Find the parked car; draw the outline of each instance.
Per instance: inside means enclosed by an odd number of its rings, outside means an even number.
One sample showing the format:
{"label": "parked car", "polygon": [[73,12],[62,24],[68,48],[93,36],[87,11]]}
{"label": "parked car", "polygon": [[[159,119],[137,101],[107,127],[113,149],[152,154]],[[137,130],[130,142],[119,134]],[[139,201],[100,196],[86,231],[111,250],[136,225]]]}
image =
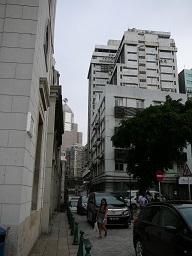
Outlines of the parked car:
{"label": "parked car", "polygon": [[80,196],[77,204],[77,213],[80,214],[86,214],[87,212],[87,205],[88,197],[86,196]]}
{"label": "parked car", "polygon": [[[136,210],[139,206],[138,199],[137,201],[137,196],[131,196],[131,206],[133,210]],[[125,198],[125,201],[128,207],[130,207],[130,198]]]}
{"label": "parked car", "polygon": [[170,256],[187,256],[192,255],[192,201],[161,201],[159,202],[148,203],[139,214],[139,217],[134,220],[133,231],[133,242],[136,254],[136,256],[150,255],[151,256],[163,256],[161,255]]}
{"label": "parked car", "polygon": [[68,203],[69,209],[70,207],[71,212],[77,212],[77,205],[79,197],[77,198],[74,197],[70,199]]}
{"label": "parked car", "polygon": [[[148,191],[150,195],[149,198],[150,196],[151,200],[155,199],[155,195],[156,195],[158,200],[159,199],[162,201],[166,201],[166,200],[165,196],[160,193],[160,195],[158,191],[154,190],[147,190],[146,192]],[[131,201],[132,199],[132,198],[136,198],[137,203],[138,202],[139,194],[139,190],[128,190],[126,193],[125,197],[129,202],[130,198],[130,194],[131,196]]]}
{"label": "parked car", "polygon": [[127,227],[129,227],[130,223],[130,212],[125,202],[123,197],[119,194],[115,193],[103,192],[91,192],[88,199],[87,210],[87,219],[93,226],[96,220],[96,217],[100,203],[102,198],[105,198],[107,202],[108,206],[107,222],[107,226],[114,225],[119,225]]}
{"label": "parked car", "polygon": [[165,195],[163,195],[157,191],[149,190],[150,195],[151,193],[151,198],[152,200],[156,198],[154,197],[157,196],[157,200],[158,199],[162,201],[166,201],[166,198],[163,196]]}

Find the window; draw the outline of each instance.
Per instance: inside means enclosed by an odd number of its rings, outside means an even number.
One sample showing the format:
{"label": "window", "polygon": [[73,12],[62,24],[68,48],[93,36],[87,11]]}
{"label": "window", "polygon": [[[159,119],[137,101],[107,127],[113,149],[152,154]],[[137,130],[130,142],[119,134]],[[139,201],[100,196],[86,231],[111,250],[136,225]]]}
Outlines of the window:
{"label": "window", "polygon": [[163,227],[163,228],[167,226],[173,226],[180,230],[181,226],[181,223],[174,212],[170,209],[165,207],[163,207],[161,211],[161,213],[160,222],[159,222],[161,227]]}
{"label": "window", "polygon": [[160,206],[152,206],[154,207],[150,207],[146,208],[144,213],[143,220],[149,223],[154,223],[152,224],[157,225],[159,216],[160,208]]}
{"label": "window", "polygon": [[48,55],[49,45],[50,29],[50,23],[48,19],[45,31],[44,43],[43,48],[44,46],[44,52],[45,58],[46,70],[48,71],[47,63],[48,61]]}
{"label": "window", "polygon": [[184,169],[184,165],[177,165],[177,172],[179,173],[183,173]]}
{"label": "window", "polygon": [[123,163],[117,162],[115,162],[115,171],[123,171]]}
{"label": "window", "polygon": [[154,106],[160,106],[161,105],[161,101],[154,101]]}
{"label": "window", "polygon": [[115,98],[115,106],[123,106],[123,98]]}
{"label": "window", "polygon": [[144,108],[144,100],[136,100],[136,108]]}

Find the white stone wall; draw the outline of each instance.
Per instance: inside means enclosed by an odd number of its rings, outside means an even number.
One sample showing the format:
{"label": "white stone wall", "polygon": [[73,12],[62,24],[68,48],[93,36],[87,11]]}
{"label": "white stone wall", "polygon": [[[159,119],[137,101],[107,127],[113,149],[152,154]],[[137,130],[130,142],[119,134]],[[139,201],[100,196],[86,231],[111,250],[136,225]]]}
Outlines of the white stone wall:
{"label": "white stone wall", "polygon": [[[46,145],[47,119],[47,113],[41,110],[44,124],[41,165],[39,185],[38,202],[37,211],[31,213],[31,204],[33,180],[35,158],[37,135],[37,131],[39,119],[39,109],[40,103],[39,82],[41,77],[46,78],[49,86],[51,61],[52,47],[48,48],[48,64],[46,70],[44,51],[43,46],[45,38],[46,26],[48,19],[52,21],[52,32],[54,32],[54,15],[55,1],[52,1],[54,5],[52,10],[53,16],[49,18],[49,11],[48,0],[0,0],[0,95],[0,196],[0,226],[4,227],[8,229],[6,244],[5,255],[27,255],[29,251],[39,235],[41,223],[40,217],[41,213],[44,185]],[[30,112],[34,121],[34,132],[31,138],[26,131],[28,111]]]}

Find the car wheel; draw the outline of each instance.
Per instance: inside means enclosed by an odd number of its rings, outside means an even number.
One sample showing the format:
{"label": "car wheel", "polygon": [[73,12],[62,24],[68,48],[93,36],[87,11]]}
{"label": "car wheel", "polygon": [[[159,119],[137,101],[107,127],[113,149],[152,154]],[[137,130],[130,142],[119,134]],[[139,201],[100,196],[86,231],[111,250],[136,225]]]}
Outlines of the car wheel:
{"label": "car wheel", "polygon": [[141,240],[139,238],[136,242],[135,246],[135,250],[136,256],[144,256],[143,244]]}

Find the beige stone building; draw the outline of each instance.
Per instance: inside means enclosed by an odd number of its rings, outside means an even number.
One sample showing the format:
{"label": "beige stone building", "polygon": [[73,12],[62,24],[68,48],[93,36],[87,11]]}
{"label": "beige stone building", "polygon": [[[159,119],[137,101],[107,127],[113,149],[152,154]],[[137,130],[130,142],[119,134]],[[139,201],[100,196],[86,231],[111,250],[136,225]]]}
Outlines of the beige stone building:
{"label": "beige stone building", "polygon": [[62,103],[61,86],[58,85],[58,73],[54,68],[53,52],[56,0],[49,1],[47,0],[0,0],[0,226],[6,229],[7,233],[5,245],[5,256],[12,255],[10,256],[28,255],[28,254],[41,232],[48,232],[48,227],[49,219],[59,203],[57,194],[56,183],[61,175],[60,162],[60,146],[62,142],[63,125],[62,120]]}

